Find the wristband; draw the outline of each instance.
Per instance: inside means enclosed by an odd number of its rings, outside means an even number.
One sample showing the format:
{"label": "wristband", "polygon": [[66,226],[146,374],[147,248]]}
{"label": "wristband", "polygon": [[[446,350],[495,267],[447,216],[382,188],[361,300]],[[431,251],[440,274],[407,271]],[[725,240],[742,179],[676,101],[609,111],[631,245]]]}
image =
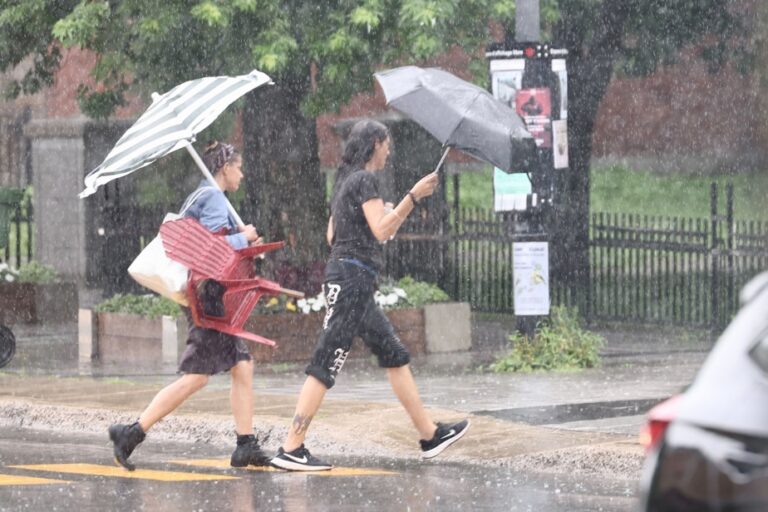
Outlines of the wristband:
{"label": "wristband", "polygon": [[410,198],[413,203],[414,206],[418,206],[419,205],[419,201],[416,198],[415,194],[412,193],[414,192],[409,191],[407,194]]}

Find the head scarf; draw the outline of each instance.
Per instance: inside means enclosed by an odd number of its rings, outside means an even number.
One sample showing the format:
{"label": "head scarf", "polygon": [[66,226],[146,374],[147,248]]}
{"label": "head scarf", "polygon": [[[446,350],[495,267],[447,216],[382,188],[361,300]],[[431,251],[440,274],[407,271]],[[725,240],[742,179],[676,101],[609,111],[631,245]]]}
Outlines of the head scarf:
{"label": "head scarf", "polygon": [[205,162],[212,174],[214,174],[222,167],[229,162],[236,153],[234,146],[230,144],[216,141],[212,141],[206,148],[204,154]]}

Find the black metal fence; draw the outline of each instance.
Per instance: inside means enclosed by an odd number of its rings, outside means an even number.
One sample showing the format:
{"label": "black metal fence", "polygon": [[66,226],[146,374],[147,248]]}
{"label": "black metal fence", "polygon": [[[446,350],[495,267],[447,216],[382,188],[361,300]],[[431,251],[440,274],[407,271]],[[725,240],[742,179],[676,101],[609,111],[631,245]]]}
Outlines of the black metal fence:
{"label": "black metal fence", "polygon": [[[751,277],[768,268],[768,222],[738,221],[733,218],[733,190],[728,186],[724,213],[718,211],[718,190],[713,184],[710,218],[687,218],[624,214],[594,213],[591,218],[589,247],[590,273],[587,289],[566,291],[558,282],[551,283],[550,292],[553,305],[579,305],[587,320],[598,320],[702,326],[724,325],[738,309],[738,291]],[[448,230],[435,234],[418,219],[405,225],[396,240],[387,244],[387,274],[396,278],[408,273],[416,278],[438,283],[456,300],[468,301],[475,310],[493,312],[513,312],[512,265],[513,243],[531,240],[515,233],[508,217],[490,210],[460,209],[453,214]]]}
{"label": "black metal fence", "polygon": [[16,268],[32,260],[34,255],[35,239],[32,198],[26,194],[25,197],[12,214],[10,221],[8,240],[0,240],[0,253],[4,262],[15,268]]}

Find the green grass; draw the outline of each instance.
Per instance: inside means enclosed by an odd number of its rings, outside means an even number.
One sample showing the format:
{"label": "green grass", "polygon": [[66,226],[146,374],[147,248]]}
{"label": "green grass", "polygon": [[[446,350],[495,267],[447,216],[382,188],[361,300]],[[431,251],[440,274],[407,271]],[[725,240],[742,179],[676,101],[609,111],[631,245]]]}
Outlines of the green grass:
{"label": "green grass", "polygon": [[637,213],[661,216],[688,217],[708,217],[710,213],[710,188],[712,181],[717,183],[720,197],[718,208],[720,213],[725,213],[725,188],[728,181],[734,184],[734,218],[741,220],[768,220],[768,205],[765,200],[768,189],[768,173],[744,173],[732,176],[693,176],[634,171],[618,166],[593,169],[591,177],[591,211],[598,211],[624,213]]}
{"label": "green grass", "polygon": [[[591,212],[629,213],[662,216],[704,218],[710,215],[710,184],[717,181],[720,193],[719,212],[725,213],[725,185],[730,181],[734,186],[734,217],[739,220],[768,220],[768,172],[754,173],[743,173],[732,176],[691,176],[687,174],[664,174],[630,170],[623,166],[593,168],[591,172]],[[493,176],[490,167],[480,171],[462,172],[459,177],[460,202],[462,207],[492,208]],[[453,180],[449,177],[447,192],[449,204],[453,204]]]}

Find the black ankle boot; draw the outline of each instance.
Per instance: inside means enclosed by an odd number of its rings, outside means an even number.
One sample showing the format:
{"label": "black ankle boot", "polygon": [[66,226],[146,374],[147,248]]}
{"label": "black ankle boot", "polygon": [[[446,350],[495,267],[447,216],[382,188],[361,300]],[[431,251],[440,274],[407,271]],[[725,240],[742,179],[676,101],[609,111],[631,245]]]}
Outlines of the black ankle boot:
{"label": "black ankle boot", "polygon": [[114,455],[116,463],[130,471],[134,471],[136,467],[127,460],[138,445],[145,439],[146,435],[137,421],[131,425],[117,424],[110,426],[108,430],[110,439],[114,444]]}
{"label": "black ankle boot", "polygon": [[245,467],[249,465],[258,466],[268,466],[271,458],[264,452],[260,448],[257,438],[252,434],[248,435],[237,435],[237,446],[231,457],[231,467]]}

